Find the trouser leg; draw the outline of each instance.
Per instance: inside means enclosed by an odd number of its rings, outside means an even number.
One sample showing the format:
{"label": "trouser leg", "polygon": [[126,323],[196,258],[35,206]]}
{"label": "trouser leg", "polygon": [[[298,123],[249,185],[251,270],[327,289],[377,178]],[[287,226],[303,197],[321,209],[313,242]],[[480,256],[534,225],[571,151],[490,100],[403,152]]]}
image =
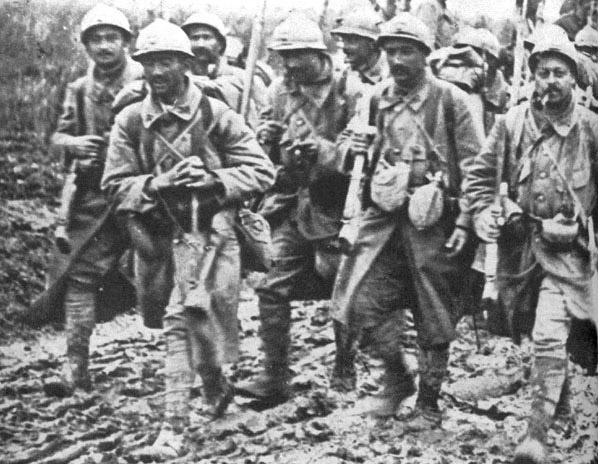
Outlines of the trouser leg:
{"label": "trouser leg", "polygon": [[356,372],[355,368],[356,348],[357,337],[351,328],[333,319],[333,326],[336,346],[336,350],[333,369],[330,382],[331,388],[343,392],[354,390],[356,386]]}
{"label": "trouser leg", "polygon": [[74,281],[69,279],[65,294],[65,300],[67,351],[67,357],[68,367],[66,373],[67,383],[71,383],[73,387],[88,389],[92,388],[88,370],[90,349],[90,340],[95,324],[95,291],[92,286]]}
{"label": "trouser leg", "polygon": [[261,323],[259,333],[262,342],[263,360],[263,369],[255,380],[236,383],[238,393],[257,398],[271,405],[285,401],[288,397],[289,364],[288,360],[290,344],[291,310],[290,301],[308,296],[319,278],[315,275],[314,264],[314,246],[298,232],[296,223],[287,220],[273,232],[274,265],[257,290]]}
{"label": "trouser leg", "polygon": [[548,431],[554,420],[559,402],[563,408],[568,400],[568,377],[566,343],[570,325],[570,318],[566,293],[550,277],[546,277],[541,284],[533,333],[534,358],[530,383],[532,391],[532,402],[528,419],[528,431],[524,440],[518,447],[515,453],[515,463],[527,463],[538,464],[543,463],[547,458],[546,441]]}

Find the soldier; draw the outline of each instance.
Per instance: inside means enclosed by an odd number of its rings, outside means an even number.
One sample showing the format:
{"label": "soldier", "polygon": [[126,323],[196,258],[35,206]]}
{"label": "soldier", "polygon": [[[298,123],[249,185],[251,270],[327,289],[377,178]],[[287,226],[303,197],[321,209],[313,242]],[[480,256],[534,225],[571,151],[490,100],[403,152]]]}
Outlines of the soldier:
{"label": "soldier", "polygon": [[598,64],[598,31],[588,24],[576,35],[574,43],[575,43],[575,47],[579,53],[583,54],[592,60],[595,66]]}
{"label": "soldier", "polygon": [[[107,285],[106,280],[116,270],[120,258],[127,249],[128,240],[112,212],[112,205],[99,188],[103,170],[107,137],[113,122],[111,105],[116,93],[127,83],[142,76],[142,68],[128,57],[127,50],[131,37],[129,22],[122,12],[114,8],[100,4],[89,11],[82,19],[80,38],[92,62],[87,75],[68,85],[56,133],[52,137],[52,145],[64,149],[66,162],[76,174],[76,192],[73,199],[62,199],[71,203],[65,240],[70,246],[55,253],[48,277],[48,289],[33,305],[34,309],[64,308],[66,319],[67,347],[67,365],[62,379],[56,383],[52,381],[46,385],[48,392],[59,395],[68,395],[77,387],[88,391],[92,386],[88,371],[90,338],[94,328],[100,291],[106,285],[109,291],[120,288],[117,284]],[[122,302],[122,295],[114,301]]]}
{"label": "soldier", "polygon": [[[237,112],[241,111],[241,105],[245,74],[243,70],[237,67],[229,65],[224,54],[227,46],[226,27],[220,18],[212,13],[204,12],[196,12],[189,16],[181,26],[190,39],[193,52],[196,58],[192,70],[194,74],[208,77],[222,84],[222,90],[229,106]],[[255,107],[249,122],[253,127],[256,123],[257,112],[266,102],[266,89],[262,81],[254,78],[252,96]]]}
{"label": "soldier", "polygon": [[574,0],[570,11],[561,15],[554,23],[565,30],[570,41],[574,41],[576,34],[587,24],[591,9],[591,0]]}
{"label": "soldier", "polygon": [[[598,118],[584,107],[575,104],[574,93],[577,69],[574,45],[567,40],[554,37],[537,44],[528,62],[535,79],[535,89],[539,99],[524,103],[512,109],[494,127],[483,149],[474,162],[467,178],[466,191],[472,205],[476,232],[486,242],[498,241],[499,257],[497,277],[500,296],[512,317],[512,327],[518,336],[531,330],[535,355],[532,366],[531,385],[533,396],[526,437],[516,450],[515,463],[544,463],[548,461],[545,445],[548,430],[558,411],[566,412],[568,400],[567,361],[566,343],[572,318],[589,319],[592,302],[590,298],[590,263],[588,255],[588,218],[596,214],[596,147],[598,143]],[[499,209],[496,205],[497,187],[500,182],[508,182],[508,197]],[[496,221],[502,211],[505,223],[501,230]]]}
{"label": "soldier", "polygon": [[[339,21],[339,26],[331,31],[333,35],[341,38],[344,55],[349,67],[343,70],[340,80],[340,88],[347,101],[349,120],[360,122],[365,116],[355,114],[361,110],[359,103],[366,93],[371,92],[375,85],[388,76],[386,61],[376,43],[379,33],[378,25],[381,21],[379,17],[368,10],[357,10],[348,14]],[[356,352],[355,343],[356,335],[348,333],[338,321],[333,321],[336,346],[335,361],[330,381],[331,388],[341,391],[349,391],[354,389],[356,384],[356,373],[354,364]],[[342,140],[350,136],[352,124],[349,125],[340,138]]]}
{"label": "soldier", "polygon": [[[134,58],[143,65],[150,92],[143,100],[127,106],[118,115],[111,135],[102,187],[115,199],[117,212],[126,215],[137,227],[133,242],[139,254],[150,254],[156,249],[167,259],[174,259],[174,285],[164,320],[167,355],[165,360],[166,388],[166,421],[154,446],[167,454],[178,455],[181,451],[181,435],[188,420],[188,395],[196,371],[202,378],[205,413],[215,417],[222,415],[232,398],[232,390],[221,369],[222,363],[236,360],[238,348],[236,311],[238,304],[240,273],[239,245],[233,227],[237,205],[253,194],[263,192],[273,184],[274,176],[273,166],[240,116],[218,100],[207,97],[192,83],[187,73],[193,55],[188,38],[179,27],[158,19],[140,33]],[[146,231],[145,241],[139,240],[141,231]],[[192,289],[200,289],[199,296]]]}
{"label": "soldier", "polygon": [[356,10],[341,18],[340,25],[331,31],[332,35],[342,38],[342,48],[348,68],[343,71],[341,82],[348,100],[350,119],[354,116],[357,102],[368,88],[376,84],[388,76],[388,72],[385,61],[382,57],[380,50],[376,45],[379,32],[378,25],[381,21],[379,17],[368,10]]}
{"label": "soldier", "polygon": [[[370,170],[372,177],[354,252],[339,270],[333,300],[336,317],[344,323],[361,329],[362,346],[369,346],[382,358],[385,368],[382,391],[378,397],[368,399],[365,406],[370,413],[379,417],[394,416],[403,400],[415,392],[414,378],[405,362],[401,342],[404,309],[412,308],[419,347],[419,391],[415,409],[406,422],[406,430],[413,431],[438,427],[442,421],[438,401],[442,382],[447,373],[450,342],[456,337],[455,326],[461,312],[460,299],[469,291],[462,285],[469,273],[475,245],[470,239],[470,217],[459,209],[461,182],[469,162],[479,150],[483,136],[480,124],[475,125],[464,92],[455,86],[433,77],[426,64],[426,58],[433,49],[433,40],[427,27],[410,13],[401,13],[383,26],[378,42],[387,55],[392,81],[384,81],[373,97],[372,106],[377,107],[377,134]],[[367,140],[357,134],[352,138],[350,151],[361,154],[368,149]]]}
{"label": "soldier", "polygon": [[421,0],[412,7],[412,13],[427,26],[434,36],[434,48],[440,48],[449,46],[452,44],[454,36],[458,30],[458,25],[455,18],[448,9],[446,4],[446,0]]}
{"label": "soldier", "polygon": [[264,356],[263,370],[255,380],[236,384],[240,393],[257,398],[266,404],[272,405],[285,401],[288,397],[291,300],[329,298],[338,263],[338,249],[336,241],[339,230],[347,182],[346,176],[337,173],[334,140],[347,124],[347,108],[338,81],[333,75],[331,60],[324,43],[322,31],[315,22],[297,14],[286,19],[274,30],[269,49],[280,53],[286,74],[269,87],[270,103],[262,114],[262,121],[257,132],[266,146],[270,146],[270,155],[279,166],[277,182],[271,194],[267,196],[261,209],[272,225],[272,238],[274,250],[274,266],[257,289],[261,324],[260,334]]}

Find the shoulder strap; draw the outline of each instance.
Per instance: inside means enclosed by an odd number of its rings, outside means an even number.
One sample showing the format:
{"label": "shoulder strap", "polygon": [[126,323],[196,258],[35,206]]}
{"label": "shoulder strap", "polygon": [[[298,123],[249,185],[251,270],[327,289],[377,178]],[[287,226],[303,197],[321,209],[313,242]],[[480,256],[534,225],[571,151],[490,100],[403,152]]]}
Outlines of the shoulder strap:
{"label": "shoulder strap", "polygon": [[78,135],[86,134],[87,129],[84,114],[85,116],[85,91],[86,85],[78,85],[75,92],[77,117],[77,131]]}

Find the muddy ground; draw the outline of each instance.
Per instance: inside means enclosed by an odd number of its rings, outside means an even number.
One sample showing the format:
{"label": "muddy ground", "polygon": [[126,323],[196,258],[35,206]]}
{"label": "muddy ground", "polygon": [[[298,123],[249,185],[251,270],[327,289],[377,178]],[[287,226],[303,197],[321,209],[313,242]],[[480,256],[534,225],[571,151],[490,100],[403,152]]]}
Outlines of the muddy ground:
{"label": "muddy ground", "polygon": [[[163,411],[163,367],[164,345],[160,333],[143,327],[140,317],[132,313],[120,316],[114,321],[98,326],[93,338],[91,370],[96,390],[61,399],[47,396],[43,390],[44,381],[59,374],[65,359],[64,334],[57,328],[31,329],[19,323],[19,315],[41,288],[51,242],[57,194],[61,180],[55,159],[25,140],[0,141],[0,391],[0,464],[42,463],[47,464],[147,463],[156,461],[144,452],[157,436]],[[261,412],[252,403],[237,397],[224,418],[211,423],[199,414],[201,402],[200,387],[190,401],[192,425],[187,434],[192,447],[188,455],[173,462],[250,464],[282,463],[509,464],[514,447],[525,431],[524,415],[530,404],[528,381],[530,359],[529,346],[515,347],[508,339],[495,337],[481,330],[478,350],[470,317],[459,325],[459,339],[452,345],[450,377],[442,393],[443,429],[418,435],[406,435],[399,420],[376,421],[361,413],[359,400],[377,391],[381,372],[379,362],[362,353],[358,359],[358,391],[341,395],[329,389],[328,378],[334,355],[334,341],[325,302],[303,302],[294,308],[292,367],[295,374],[292,384],[293,398],[286,404]],[[572,366],[575,417],[570,427],[550,433],[551,463],[598,464],[598,377],[587,377],[581,369]],[[245,287],[240,315],[242,331],[242,359],[227,369],[234,380],[242,380],[257,372],[260,362],[256,297],[249,286]],[[416,368],[414,351],[410,348],[410,363]],[[410,398],[403,408],[413,407],[414,398]],[[38,169],[30,169],[31,163],[38,163]]]}
{"label": "muddy ground", "polygon": [[[378,361],[360,354],[358,391],[342,395],[328,389],[328,377],[334,354],[333,336],[324,302],[308,302],[295,307],[293,330],[293,398],[287,403],[265,411],[253,410],[252,403],[238,397],[223,419],[210,422],[200,415],[201,395],[191,399],[192,426],[187,436],[192,444],[190,454],[174,462],[205,463],[340,463],[498,464],[510,462],[513,448],[524,432],[524,412],[530,405],[526,376],[529,366],[529,351],[512,345],[508,340],[481,334],[482,348],[478,353],[474,335],[466,320],[461,324],[459,340],[452,345],[450,379],[443,391],[444,422],[441,430],[417,435],[406,435],[399,420],[378,421],[360,414],[359,399],[376,391],[381,372]],[[0,381],[2,392],[0,403],[0,438],[3,443],[0,462],[7,464],[38,462],[47,464],[70,463],[78,464],[160,462],[145,454],[145,448],[156,438],[162,413],[164,344],[159,332],[144,328],[138,315],[128,314],[98,327],[93,339],[92,372],[96,388],[94,392],[61,399],[45,396],[42,385],[46,379],[59,373],[64,359],[63,333],[44,333],[34,340],[14,342],[0,350]],[[551,434],[552,463],[588,464],[597,462],[598,428],[597,378],[585,376],[574,367],[573,382],[575,419],[573,427]],[[251,290],[245,290],[241,313],[243,353],[240,363],[229,367],[233,379],[240,380],[257,371],[259,362],[256,300]],[[412,407],[414,398],[410,398],[404,408]]]}

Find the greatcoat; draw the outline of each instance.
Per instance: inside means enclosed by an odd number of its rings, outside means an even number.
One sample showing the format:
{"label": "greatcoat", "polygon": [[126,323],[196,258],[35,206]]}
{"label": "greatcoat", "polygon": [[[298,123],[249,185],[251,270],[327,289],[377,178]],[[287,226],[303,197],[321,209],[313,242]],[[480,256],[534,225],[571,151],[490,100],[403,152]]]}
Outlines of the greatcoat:
{"label": "greatcoat", "polygon": [[[470,230],[471,223],[466,203],[460,212],[461,185],[470,162],[479,150],[483,139],[481,124],[474,124],[465,93],[453,85],[437,79],[428,72],[419,87],[406,96],[394,95],[394,82],[390,79],[381,83],[372,98],[377,98],[377,123],[378,135],[375,142],[380,158],[386,153],[400,151],[414,167],[429,162],[430,152],[434,149],[447,186],[446,194],[451,198],[439,223],[423,231],[418,231],[410,222],[404,207],[395,213],[384,212],[366,198],[367,209],[363,210],[355,250],[344,260],[338,275],[333,297],[333,306],[336,319],[346,324],[355,324],[359,319],[359,308],[355,307],[354,300],[360,289],[360,284],[389,239],[397,229],[410,258],[409,266],[416,296],[415,318],[418,322],[418,339],[423,348],[449,342],[455,337],[454,324],[463,311],[463,302],[466,297],[463,283],[470,270],[475,243],[469,243],[461,255],[455,258],[448,258],[444,245],[456,225]],[[407,305],[410,298],[404,298]]]}
{"label": "greatcoat", "polygon": [[[140,264],[146,265],[140,276],[140,285],[160,289],[161,295],[156,295],[163,307],[167,303],[174,283],[173,276],[172,240],[184,240],[190,229],[190,217],[191,193],[179,190],[170,195],[149,193],[147,185],[159,170],[167,170],[179,161],[155,133],[159,133],[185,157],[198,155],[221,183],[222,189],[202,196],[199,217],[209,242],[203,253],[214,253],[215,259],[206,261],[196,255],[200,268],[205,262],[210,268],[197,271],[206,278],[201,285],[209,297],[211,305],[207,312],[221,336],[222,351],[229,360],[234,359],[238,351],[236,311],[240,277],[236,271],[240,266],[239,248],[231,245],[237,242],[234,228],[235,216],[240,202],[268,189],[274,183],[274,168],[241,117],[222,102],[205,96],[188,78],[186,93],[171,109],[164,109],[149,94],[142,100],[124,108],[116,118],[111,135],[102,186],[116,202],[116,213],[126,215],[131,229],[133,245],[140,256]],[[198,253],[198,249],[189,249],[190,258]],[[152,294],[150,289],[139,293]]]}

